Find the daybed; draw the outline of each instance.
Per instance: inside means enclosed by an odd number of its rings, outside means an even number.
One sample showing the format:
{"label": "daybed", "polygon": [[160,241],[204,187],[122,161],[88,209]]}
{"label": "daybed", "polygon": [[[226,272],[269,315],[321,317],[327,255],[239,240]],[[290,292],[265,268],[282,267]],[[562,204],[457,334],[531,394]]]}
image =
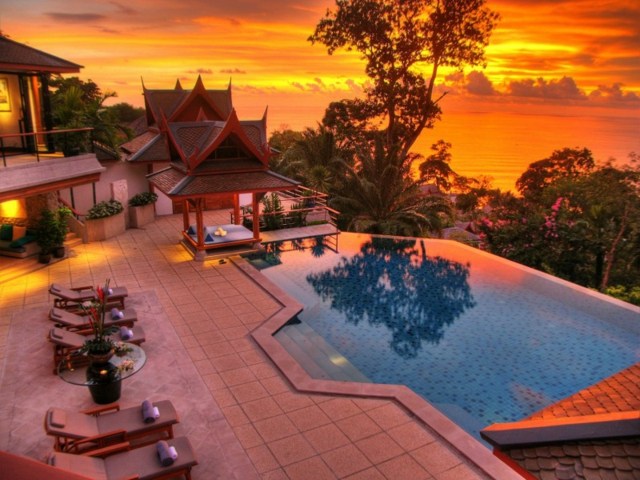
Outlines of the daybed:
{"label": "daybed", "polygon": [[[253,232],[242,225],[228,224],[223,224],[225,225],[204,227],[203,231],[204,237],[204,244],[208,246],[226,243],[247,242],[253,240]],[[195,225],[191,225],[188,230],[187,233],[192,240],[197,244],[197,233]]]}

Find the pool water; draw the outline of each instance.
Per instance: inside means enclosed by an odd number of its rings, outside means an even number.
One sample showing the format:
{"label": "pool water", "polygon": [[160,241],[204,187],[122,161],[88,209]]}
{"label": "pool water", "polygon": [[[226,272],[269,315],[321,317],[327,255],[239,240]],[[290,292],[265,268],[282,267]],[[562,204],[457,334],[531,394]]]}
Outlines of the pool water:
{"label": "pool water", "polygon": [[454,242],[420,239],[395,239],[342,233],[339,242],[339,253],[323,247],[319,240],[310,248],[282,252],[283,245],[269,245],[267,257],[253,260],[263,273],[305,306],[298,319],[309,325],[373,382],[407,385],[467,431],[479,439],[479,430],[493,423],[519,420],[640,360],[640,317],[639,310],[505,260]]}

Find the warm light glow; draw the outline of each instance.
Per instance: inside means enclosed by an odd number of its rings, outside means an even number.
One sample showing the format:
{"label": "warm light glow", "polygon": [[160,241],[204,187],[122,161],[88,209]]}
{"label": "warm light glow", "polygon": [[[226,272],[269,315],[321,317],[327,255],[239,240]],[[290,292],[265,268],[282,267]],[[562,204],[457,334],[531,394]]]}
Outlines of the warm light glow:
{"label": "warm light glow", "polygon": [[8,200],[10,201],[0,202],[0,217],[13,218],[26,218],[27,216],[25,207],[24,200]]}

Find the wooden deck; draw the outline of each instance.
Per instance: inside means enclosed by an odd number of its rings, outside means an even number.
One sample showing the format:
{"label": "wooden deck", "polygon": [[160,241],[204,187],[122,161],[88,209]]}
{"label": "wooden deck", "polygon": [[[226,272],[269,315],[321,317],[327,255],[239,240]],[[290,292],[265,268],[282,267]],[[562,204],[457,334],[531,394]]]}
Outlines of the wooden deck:
{"label": "wooden deck", "polygon": [[261,243],[268,243],[282,241],[302,239],[323,236],[337,235],[341,232],[334,225],[328,224],[318,224],[320,225],[315,225],[300,227],[261,232]]}

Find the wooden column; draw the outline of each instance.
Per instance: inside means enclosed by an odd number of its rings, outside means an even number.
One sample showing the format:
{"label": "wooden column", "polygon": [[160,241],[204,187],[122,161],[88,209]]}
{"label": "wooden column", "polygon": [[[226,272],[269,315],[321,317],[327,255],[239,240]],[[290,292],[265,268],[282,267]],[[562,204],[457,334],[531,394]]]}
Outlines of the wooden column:
{"label": "wooden column", "polygon": [[259,202],[257,199],[257,194],[253,192],[252,196],[252,200],[253,222],[253,235],[255,240],[259,240],[260,236],[259,215]]}
{"label": "wooden column", "polygon": [[235,193],[233,196],[234,202],[234,209],[233,213],[234,217],[234,224],[239,225],[241,224],[240,213],[239,198],[239,194]]}
{"label": "wooden column", "polygon": [[182,206],[183,214],[183,231],[185,232],[188,230],[189,226],[189,201],[190,200],[186,199],[182,201],[183,205],[183,208]]}
{"label": "wooden column", "polygon": [[203,251],[204,247],[204,238],[203,207],[203,203],[201,198],[195,199],[196,209],[196,219],[197,239],[198,249]]}

